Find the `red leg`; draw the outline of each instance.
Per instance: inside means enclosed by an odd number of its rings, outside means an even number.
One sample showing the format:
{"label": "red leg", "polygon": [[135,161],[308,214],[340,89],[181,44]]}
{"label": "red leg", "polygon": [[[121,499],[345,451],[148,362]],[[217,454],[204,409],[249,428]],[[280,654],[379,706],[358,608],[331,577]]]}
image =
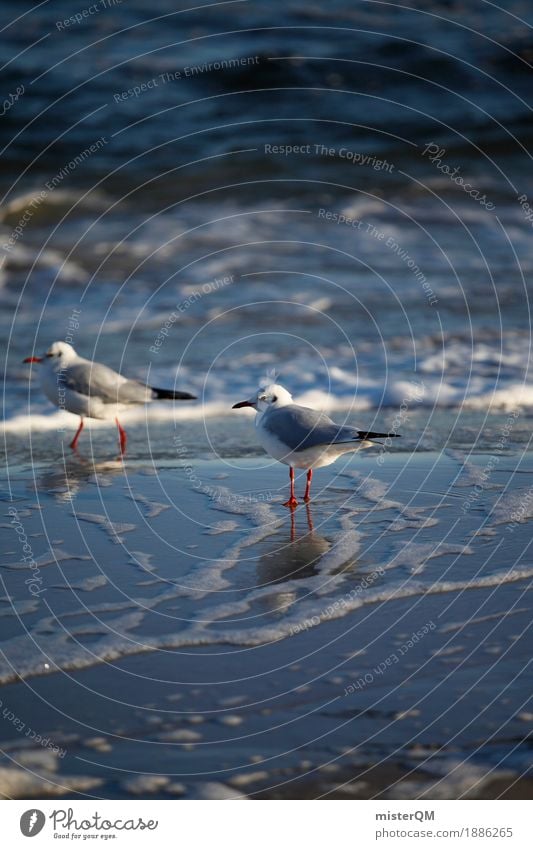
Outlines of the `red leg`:
{"label": "red leg", "polygon": [[78,440],[84,426],[84,422],[83,418],[80,417],[80,423],[77,431],[73,439],[70,444],[70,448],[74,450],[76,450]]}
{"label": "red leg", "polygon": [[313,474],[313,470],[309,469],[307,472],[307,478],[304,499],[305,503],[310,501],[310,495],[311,483]]}
{"label": "red leg", "polygon": [[282,505],[288,507],[292,509],[296,507],[298,503],[295,497],[294,488],[294,469],[290,466],[290,496],[289,500]]}
{"label": "red leg", "polygon": [[120,440],[120,451],[121,455],[124,455],[126,447],[127,441],[127,435],[125,430],[121,426],[117,417],[115,420],[118,429]]}

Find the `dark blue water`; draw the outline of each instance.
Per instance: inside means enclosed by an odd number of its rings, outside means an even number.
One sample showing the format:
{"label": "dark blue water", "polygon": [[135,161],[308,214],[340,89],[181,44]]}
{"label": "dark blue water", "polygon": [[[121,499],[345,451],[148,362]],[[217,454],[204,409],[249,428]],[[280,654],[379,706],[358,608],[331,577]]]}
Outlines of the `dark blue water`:
{"label": "dark blue water", "polygon": [[[528,385],[533,182],[531,176],[531,3],[512,2],[502,11],[484,2],[395,5],[376,2],[271,2],[228,2],[187,9],[186,4],[129,2],[75,8],[68,2],[2,5],[5,106],[1,165],[3,268],[1,338],[8,343],[6,417],[12,421],[27,391],[20,359],[66,335],[73,308],[81,311],[74,343],[84,355],[97,356],[136,375],[184,382],[201,393],[210,410],[219,410],[227,396],[249,391],[271,369],[299,396],[327,406],[394,407],[423,383],[423,407],[529,408],[533,397]],[[52,412],[35,392],[33,411]]]}

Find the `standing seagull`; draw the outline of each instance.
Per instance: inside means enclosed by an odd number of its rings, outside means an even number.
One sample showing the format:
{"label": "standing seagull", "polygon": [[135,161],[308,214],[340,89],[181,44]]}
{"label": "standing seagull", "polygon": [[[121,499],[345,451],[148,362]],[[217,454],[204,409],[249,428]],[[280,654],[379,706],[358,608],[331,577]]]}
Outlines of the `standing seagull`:
{"label": "standing seagull", "polygon": [[304,501],[309,502],[313,469],[329,465],[344,453],[355,451],[371,446],[373,440],[380,437],[396,437],[396,433],[379,433],[359,430],[353,427],[337,425],[326,414],[293,403],[291,394],[281,385],[272,384],[260,388],[253,398],[233,405],[233,409],[251,407],[257,411],[255,423],[260,443],[271,457],[290,466],[290,499],[283,505],[292,508],[297,506],[294,490],[294,467],[307,469],[307,479]]}
{"label": "standing seagull", "polygon": [[80,425],[69,447],[75,450],[84,424],[84,417],[99,419],[106,419],[114,416],[119,433],[121,456],[125,452],[127,436],[117,417],[119,411],[133,405],[145,404],[158,399],[185,400],[192,400],[196,397],[188,393],[150,387],[138,381],[126,378],[107,366],[80,357],[71,345],[60,341],[54,342],[43,357],[27,357],[23,363],[42,363],[40,378],[43,391],[50,401],[60,408],[80,416]]}

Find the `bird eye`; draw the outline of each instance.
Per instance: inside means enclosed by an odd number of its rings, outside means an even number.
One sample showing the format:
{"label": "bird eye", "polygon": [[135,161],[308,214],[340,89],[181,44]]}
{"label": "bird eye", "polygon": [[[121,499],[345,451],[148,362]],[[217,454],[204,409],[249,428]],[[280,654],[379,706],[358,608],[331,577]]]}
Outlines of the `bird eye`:
{"label": "bird eye", "polygon": [[59,357],[63,356],[62,355],[62,353],[60,350],[57,355]]}
{"label": "bird eye", "polygon": [[277,396],[274,395],[272,398],[272,403],[274,403],[278,401]]}

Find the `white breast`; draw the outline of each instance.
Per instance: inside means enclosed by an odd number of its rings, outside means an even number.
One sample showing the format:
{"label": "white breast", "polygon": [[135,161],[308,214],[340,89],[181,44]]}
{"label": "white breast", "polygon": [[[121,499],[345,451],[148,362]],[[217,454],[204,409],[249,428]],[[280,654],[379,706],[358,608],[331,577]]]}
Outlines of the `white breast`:
{"label": "white breast", "polygon": [[55,372],[51,369],[43,367],[40,376],[42,389],[47,398],[57,407],[79,416],[100,419],[108,418],[116,413],[114,405],[105,405],[97,398],[86,396],[76,392],[66,386],[60,371]]}
{"label": "white breast", "polygon": [[358,442],[318,446],[300,451],[291,451],[269,430],[264,427],[260,417],[256,421],[256,429],[260,443],[266,452],[272,457],[280,462],[295,468],[308,469],[315,469],[330,465],[343,454],[357,451],[372,444],[368,442]]}

